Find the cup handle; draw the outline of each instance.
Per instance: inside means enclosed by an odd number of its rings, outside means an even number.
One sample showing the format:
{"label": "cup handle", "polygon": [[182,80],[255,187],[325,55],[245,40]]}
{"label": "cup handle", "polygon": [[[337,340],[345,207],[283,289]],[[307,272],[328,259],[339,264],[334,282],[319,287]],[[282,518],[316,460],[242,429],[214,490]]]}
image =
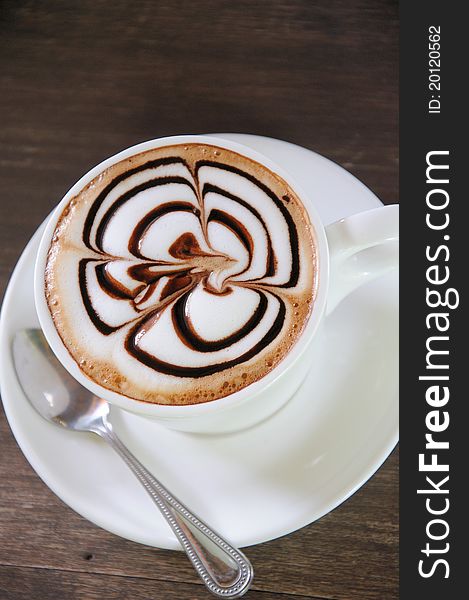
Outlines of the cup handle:
{"label": "cup handle", "polygon": [[326,313],[332,312],[344,298],[359,286],[380,276],[398,267],[399,247],[399,205],[389,205],[356,214],[336,222],[326,227],[326,234],[329,246],[330,260],[330,285]]}

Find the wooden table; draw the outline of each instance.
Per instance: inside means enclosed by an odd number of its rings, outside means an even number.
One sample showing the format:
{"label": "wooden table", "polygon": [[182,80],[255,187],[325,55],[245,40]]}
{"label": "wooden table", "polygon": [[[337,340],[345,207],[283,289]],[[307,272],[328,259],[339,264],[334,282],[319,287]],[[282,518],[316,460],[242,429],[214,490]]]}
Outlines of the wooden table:
{"label": "wooden table", "polygon": [[[392,0],[284,0],[164,1],[86,0],[82,2],[3,0],[0,19],[0,106],[1,230],[0,285],[2,294],[19,253],[41,221],[73,182],[105,157],[140,141],[167,134],[218,131],[247,132],[291,140],[328,156],[359,176],[386,204],[397,201],[398,169],[397,104],[398,34],[397,3]],[[0,419],[0,598],[10,600],[200,599],[209,597],[182,553],[146,548],[114,536],[90,524],[66,507],[37,477],[17,447],[3,415]],[[374,477],[346,503],[316,523],[286,537],[248,550],[256,569],[256,580],[247,598],[263,600],[302,598],[352,600],[397,598],[397,455],[396,451]]]}

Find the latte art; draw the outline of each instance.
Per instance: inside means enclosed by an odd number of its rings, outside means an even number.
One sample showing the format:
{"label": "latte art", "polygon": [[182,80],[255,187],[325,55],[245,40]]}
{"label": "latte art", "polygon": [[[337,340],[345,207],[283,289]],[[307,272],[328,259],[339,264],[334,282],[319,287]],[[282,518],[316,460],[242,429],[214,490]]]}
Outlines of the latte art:
{"label": "latte art", "polygon": [[58,222],[49,252],[46,273],[46,295],[54,323],[67,348],[85,374],[102,386],[136,399],[165,404],[196,403],[223,397],[261,378],[284,358],[302,331],[310,313],[316,283],[314,242],[307,215],[298,198],[284,181],[263,166],[232,151],[208,145],[192,144],[151,150],[115,164],[89,183],[67,206]]}

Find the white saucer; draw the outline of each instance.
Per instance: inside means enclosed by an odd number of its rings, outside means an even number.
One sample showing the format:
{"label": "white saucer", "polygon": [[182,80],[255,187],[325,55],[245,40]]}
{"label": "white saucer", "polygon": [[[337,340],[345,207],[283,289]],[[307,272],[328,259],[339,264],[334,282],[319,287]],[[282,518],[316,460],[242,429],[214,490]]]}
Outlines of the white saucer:
{"label": "white saucer", "polygon": [[[348,298],[327,320],[323,351],[303,386],[286,406],[267,421],[249,430],[225,436],[200,436],[170,431],[155,423],[116,409],[112,413],[112,421],[118,433],[142,462],[191,508],[234,544],[244,546],[263,542],[284,535],[312,522],[333,509],[358,489],[379,467],[396,444],[398,433],[398,326],[397,274],[393,274],[366,286]],[[46,484],[70,507],[97,525],[126,538],[160,548],[178,549],[178,543],[150,500],[121,460],[102,441],[87,434],[70,433],[42,420],[29,405],[17,382],[12,362],[11,342],[14,332],[21,328],[38,326],[33,300],[33,267],[42,226],[30,241],[16,267],[5,296],[0,326],[1,388],[6,415],[17,441],[29,462]],[[381,204],[375,195],[353,176],[334,163],[310,151],[282,141],[254,136],[222,134],[258,150],[280,164],[293,175],[311,196],[326,223]]]}

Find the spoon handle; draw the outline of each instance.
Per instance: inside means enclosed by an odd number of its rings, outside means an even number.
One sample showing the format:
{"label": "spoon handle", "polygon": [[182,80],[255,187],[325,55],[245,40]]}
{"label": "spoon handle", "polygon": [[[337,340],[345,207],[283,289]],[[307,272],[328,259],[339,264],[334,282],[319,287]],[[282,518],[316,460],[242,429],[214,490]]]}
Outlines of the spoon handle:
{"label": "spoon handle", "polygon": [[244,554],[232,546],[219,535],[212,530],[200,519],[193,514],[160,483],[131,453],[114,432],[110,423],[106,422],[104,426],[95,431],[112,446],[117,453],[121,456],[146,490],[177,537],[198,574],[210,592],[219,597],[228,598],[237,598],[247,592],[253,577],[253,569],[251,564]]}

